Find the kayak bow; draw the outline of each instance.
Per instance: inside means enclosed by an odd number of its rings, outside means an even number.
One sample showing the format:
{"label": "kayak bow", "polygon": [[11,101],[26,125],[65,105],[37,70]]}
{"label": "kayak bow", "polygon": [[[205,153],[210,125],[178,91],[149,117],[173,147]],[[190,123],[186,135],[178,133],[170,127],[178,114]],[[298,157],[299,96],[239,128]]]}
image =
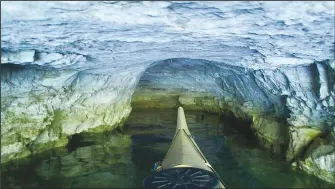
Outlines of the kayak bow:
{"label": "kayak bow", "polygon": [[178,107],[177,126],[171,145],[162,162],[160,165],[155,164],[154,174],[146,178],[143,182],[143,187],[146,188],[225,188],[223,182],[207,160],[194,140],[187,126],[183,108]]}

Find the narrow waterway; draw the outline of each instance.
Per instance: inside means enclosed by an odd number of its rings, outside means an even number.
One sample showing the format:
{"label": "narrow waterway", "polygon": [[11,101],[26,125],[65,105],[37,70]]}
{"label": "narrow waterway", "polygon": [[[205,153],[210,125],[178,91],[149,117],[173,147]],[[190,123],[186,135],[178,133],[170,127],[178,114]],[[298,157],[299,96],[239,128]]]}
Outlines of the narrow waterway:
{"label": "narrow waterway", "polygon": [[[2,165],[1,178],[1,188],[57,188],[61,187],[82,188],[140,188],[144,178],[150,174],[154,163],[162,160],[170,145],[175,130],[177,113],[175,109],[163,110],[133,110],[123,129],[108,133],[98,134],[79,134],[72,137],[68,146],[54,149],[32,157],[12,162]],[[185,110],[186,119],[191,133],[195,136],[195,140],[202,151],[214,168],[225,182],[228,188],[261,188],[265,187],[284,188],[298,187],[303,188],[326,188],[335,186],[302,172],[292,170],[287,163],[280,158],[267,153],[260,149],[248,129],[247,123],[240,122],[204,112]]]}

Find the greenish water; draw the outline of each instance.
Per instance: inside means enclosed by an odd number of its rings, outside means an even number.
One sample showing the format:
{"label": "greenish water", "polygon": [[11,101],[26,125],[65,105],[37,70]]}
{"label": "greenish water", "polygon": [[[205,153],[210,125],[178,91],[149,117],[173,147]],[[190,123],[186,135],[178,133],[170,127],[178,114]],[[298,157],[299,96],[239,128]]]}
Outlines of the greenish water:
{"label": "greenish water", "polygon": [[[162,160],[169,147],[175,130],[177,110],[133,110],[123,130],[100,134],[82,134],[73,136],[68,146],[48,151],[30,158],[15,161],[2,165],[1,176],[1,188],[58,188],[62,187],[83,188],[140,188],[144,178],[151,173],[154,162]],[[282,161],[280,157],[276,157],[261,150],[251,135],[248,135],[247,124],[225,119],[216,115],[200,112],[193,112],[185,111],[186,117],[190,131],[195,136],[195,140],[207,159],[225,182],[228,188],[261,188],[265,187],[282,188],[334,188],[335,186],[299,171],[293,171],[286,162]]]}

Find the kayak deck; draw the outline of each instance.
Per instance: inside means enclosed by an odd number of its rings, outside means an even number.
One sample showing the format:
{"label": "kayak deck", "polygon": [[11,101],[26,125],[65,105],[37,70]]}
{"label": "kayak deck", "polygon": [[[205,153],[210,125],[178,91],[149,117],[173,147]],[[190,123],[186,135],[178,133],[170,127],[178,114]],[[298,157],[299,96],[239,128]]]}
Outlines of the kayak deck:
{"label": "kayak deck", "polygon": [[207,160],[194,140],[187,126],[183,108],[179,107],[178,109],[177,124],[176,130],[172,142],[168,151],[163,159],[160,169],[152,176],[148,177],[144,180],[143,184],[145,188],[225,188],[222,181]]}
{"label": "kayak deck", "polygon": [[173,140],[171,145],[168,151],[163,160],[162,165],[163,169],[167,169],[172,168],[179,166],[185,166],[194,167],[211,171],[211,169],[207,166],[208,162],[193,139],[191,134],[187,126],[183,108],[179,107],[178,109],[177,126]]}

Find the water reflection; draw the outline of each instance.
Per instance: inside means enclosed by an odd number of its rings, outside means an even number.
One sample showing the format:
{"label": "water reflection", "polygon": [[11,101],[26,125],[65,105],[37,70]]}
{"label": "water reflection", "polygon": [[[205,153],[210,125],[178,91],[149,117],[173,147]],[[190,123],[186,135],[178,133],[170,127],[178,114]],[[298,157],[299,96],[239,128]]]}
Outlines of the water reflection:
{"label": "water reflection", "polygon": [[[1,183],[1,188],[58,188],[62,187],[81,188],[140,188],[143,180],[150,172],[154,162],[162,160],[169,147],[175,130],[176,118],[176,110],[152,110],[146,111],[134,110],[131,114],[122,133],[82,134],[73,136],[68,146],[52,150],[31,158],[12,162],[2,166]],[[235,129],[238,126],[248,128],[240,123],[207,113],[185,111],[186,117],[190,130],[199,146],[209,161],[229,188],[292,187],[335,187],[312,176],[299,172],[292,171],[287,164],[268,155],[258,148],[257,143],[253,142],[248,134]]]}

